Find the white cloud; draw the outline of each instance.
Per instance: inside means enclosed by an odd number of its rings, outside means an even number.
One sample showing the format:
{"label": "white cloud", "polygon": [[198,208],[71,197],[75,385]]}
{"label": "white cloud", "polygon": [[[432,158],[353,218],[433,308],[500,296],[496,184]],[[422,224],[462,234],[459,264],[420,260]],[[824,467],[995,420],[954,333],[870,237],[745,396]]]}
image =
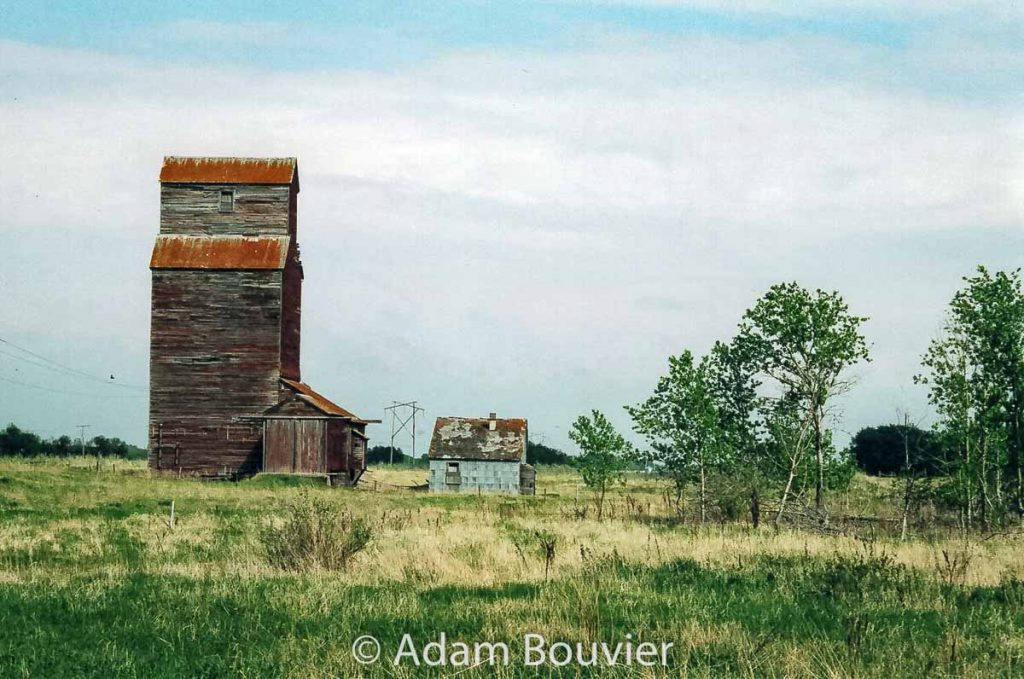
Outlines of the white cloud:
{"label": "white cloud", "polygon": [[[843,290],[859,313],[870,314],[878,358],[846,411],[854,424],[891,417],[917,360],[957,279],[982,259],[1007,266],[1013,250],[981,245],[1007,233],[1020,247],[1022,120],[1006,103],[975,101],[879,84],[877,55],[832,45],[828,58],[844,66],[824,74],[814,63],[826,47],[817,41],[753,42],[701,38],[649,47],[625,40],[602,51],[556,54],[522,51],[466,53],[389,73],[343,72],[293,74],[207,67],[179,67],[8,42],[0,44],[2,162],[0,190],[8,264],[0,270],[0,317],[10,320],[6,331],[96,360],[137,381],[146,379],[148,250],[157,226],[157,175],[162,155],[297,155],[301,171],[300,232],[307,272],[304,306],[304,366],[315,385],[368,416],[393,397],[419,397],[435,414],[497,410],[531,416],[531,428],[564,446],[564,425],[594,405],[611,410],[644,396],[670,352],[704,348],[729,334],[742,311],[770,283],[786,278]],[[923,55],[889,55],[896,70]],[[0,397],[0,407],[31,420]],[[53,338],[54,318],[68,336]]]}

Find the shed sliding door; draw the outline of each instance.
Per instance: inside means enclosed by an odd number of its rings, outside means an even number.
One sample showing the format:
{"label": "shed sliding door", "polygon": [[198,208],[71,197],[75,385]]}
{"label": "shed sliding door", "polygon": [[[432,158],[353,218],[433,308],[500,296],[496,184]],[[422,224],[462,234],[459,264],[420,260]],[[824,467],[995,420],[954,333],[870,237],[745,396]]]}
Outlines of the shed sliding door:
{"label": "shed sliding door", "polygon": [[326,421],[317,419],[268,419],[266,425],[264,471],[270,473],[321,473],[325,471],[326,431]]}

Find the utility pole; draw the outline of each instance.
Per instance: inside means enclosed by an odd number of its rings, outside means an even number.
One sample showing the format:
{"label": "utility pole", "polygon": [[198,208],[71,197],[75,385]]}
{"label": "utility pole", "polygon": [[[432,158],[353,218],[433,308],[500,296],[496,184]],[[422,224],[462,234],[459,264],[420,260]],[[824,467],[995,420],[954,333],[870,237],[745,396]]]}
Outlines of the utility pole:
{"label": "utility pole", "polygon": [[[391,414],[390,457],[390,463],[394,464],[394,442],[395,436],[408,428],[411,434],[412,444],[411,457],[415,460],[416,450],[416,415],[425,410],[417,405],[418,401],[412,401],[400,403],[392,400],[392,405],[385,408],[385,412]],[[397,412],[402,409],[402,415]]]}
{"label": "utility pole", "polygon": [[81,454],[84,456],[85,454],[85,430],[92,427],[88,424],[81,424],[75,426],[80,429]]}
{"label": "utility pole", "polygon": [[92,427],[88,424],[80,424],[75,426],[80,429],[81,454],[84,458],[85,452],[85,430]]}

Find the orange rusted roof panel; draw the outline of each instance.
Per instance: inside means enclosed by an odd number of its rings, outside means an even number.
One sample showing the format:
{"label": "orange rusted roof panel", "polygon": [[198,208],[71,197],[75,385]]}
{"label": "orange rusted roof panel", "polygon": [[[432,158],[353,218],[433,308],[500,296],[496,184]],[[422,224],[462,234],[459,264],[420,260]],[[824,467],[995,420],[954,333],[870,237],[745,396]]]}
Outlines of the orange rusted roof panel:
{"label": "orange rusted roof panel", "polygon": [[181,157],[169,156],[165,158],[160,174],[160,181],[166,183],[242,184],[290,184],[297,176],[297,158],[249,158],[227,157]]}
{"label": "orange rusted roof panel", "polygon": [[212,269],[235,270],[279,270],[285,267],[290,241],[289,237],[195,236],[162,235],[157,237],[150,263],[150,269]]}
{"label": "orange rusted roof panel", "polygon": [[360,422],[367,422],[350,412],[334,403],[314,390],[308,385],[302,382],[281,378],[282,382],[297,392],[300,398],[325,414],[348,418]]}

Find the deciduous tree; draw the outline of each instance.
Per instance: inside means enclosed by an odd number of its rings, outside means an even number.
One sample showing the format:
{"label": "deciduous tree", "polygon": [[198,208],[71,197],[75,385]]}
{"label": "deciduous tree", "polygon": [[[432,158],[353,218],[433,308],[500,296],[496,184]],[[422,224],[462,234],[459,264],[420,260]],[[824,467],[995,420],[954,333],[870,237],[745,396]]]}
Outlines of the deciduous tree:
{"label": "deciduous tree", "polygon": [[634,448],[614,427],[601,412],[595,409],[589,417],[582,415],[575,421],[568,435],[580,447],[580,453],[573,461],[574,466],[579,470],[586,485],[597,492],[598,519],[602,519],[605,494],[611,484],[622,481],[624,472],[628,467],[636,452]]}
{"label": "deciduous tree", "polygon": [[868,348],[859,327],[867,319],[851,314],[846,303],[837,292],[808,291],[794,282],[774,285],[744,316],[734,343],[738,352],[745,356],[765,379],[774,383],[785,399],[795,399],[808,421],[816,465],[815,504],[821,510],[824,500],[827,436],[825,420],[830,399],[848,390],[853,384],[846,370],[861,361],[869,360]]}
{"label": "deciduous tree", "polygon": [[718,401],[712,373],[712,361],[708,356],[696,362],[691,351],[684,351],[679,357],[669,357],[669,372],[659,379],[652,396],[639,405],[625,407],[633,418],[635,431],[645,437],[650,448],[649,456],[675,483],[678,497],[687,483],[696,480],[699,490],[699,509],[701,523],[705,522],[707,514],[707,476],[710,469],[724,466],[729,456],[728,434],[721,420],[725,410]]}

